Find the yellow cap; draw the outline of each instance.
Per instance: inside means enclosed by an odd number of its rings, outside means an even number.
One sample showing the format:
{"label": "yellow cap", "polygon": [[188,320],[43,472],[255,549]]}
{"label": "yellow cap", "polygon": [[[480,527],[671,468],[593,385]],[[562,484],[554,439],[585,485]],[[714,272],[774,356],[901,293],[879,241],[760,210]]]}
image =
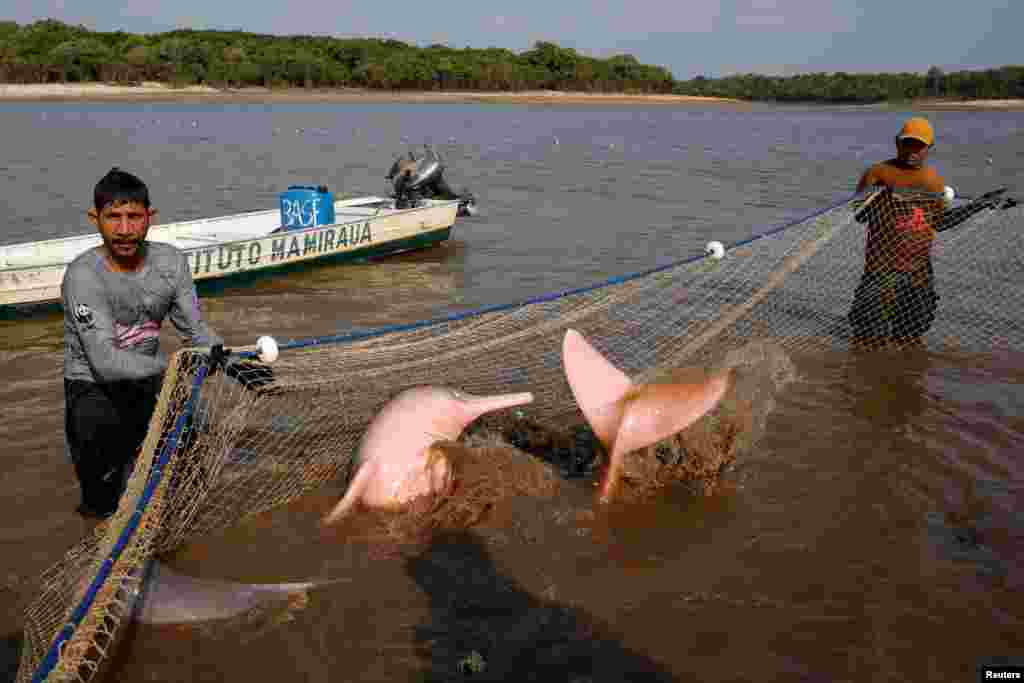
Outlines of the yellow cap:
{"label": "yellow cap", "polygon": [[928,120],[922,117],[913,117],[906,121],[897,136],[897,140],[901,140],[907,138],[918,140],[929,146],[933,145],[934,137],[933,129]]}

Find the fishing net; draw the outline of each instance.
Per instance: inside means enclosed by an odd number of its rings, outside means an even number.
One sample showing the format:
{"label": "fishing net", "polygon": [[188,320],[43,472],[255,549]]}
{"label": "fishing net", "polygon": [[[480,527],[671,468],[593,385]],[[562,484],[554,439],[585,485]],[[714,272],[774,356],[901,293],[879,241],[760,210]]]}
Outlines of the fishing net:
{"label": "fishing net", "polygon": [[[90,680],[100,670],[130,612],[150,559],[192,540],[350,476],[357,442],[376,413],[399,392],[415,385],[443,385],[478,394],[531,391],[536,401],[528,407],[531,417],[563,424],[581,419],[562,369],[561,342],[567,329],[576,329],[622,370],[639,379],[668,369],[714,365],[759,339],[792,353],[919,343],[931,349],[986,353],[1024,350],[1024,325],[1019,306],[1024,297],[1024,238],[1022,208],[1000,191],[952,207],[935,194],[877,191],[849,199],[813,215],[725,249],[592,286],[426,322],[290,343],[283,346],[270,383],[246,383],[244,373],[211,372],[208,353],[189,348],[174,355],[144,446],[117,513],[40,577],[35,599],[27,609],[20,680]],[[254,362],[255,349],[246,347],[233,355]],[[715,447],[727,452],[734,445],[722,442]]]}

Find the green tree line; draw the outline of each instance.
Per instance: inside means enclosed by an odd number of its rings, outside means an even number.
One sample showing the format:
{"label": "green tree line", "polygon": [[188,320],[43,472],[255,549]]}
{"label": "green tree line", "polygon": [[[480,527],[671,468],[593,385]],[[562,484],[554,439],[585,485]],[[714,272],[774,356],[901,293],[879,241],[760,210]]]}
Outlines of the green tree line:
{"label": "green tree line", "polygon": [[183,30],[141,35],[124,32],[99,32],[49,19],[25,25],[0,21],[0,81],[22,83],[96,81],[126,83],[154,80],[178,84],[208,84],[217,87],[263,86],[270,87],[331,87],[348,86],[385,89],[448,90],[502,90],[547,89],[609,92],[669,93],[676,84],[667,68],[642,64],[629,54],[602,59],[592,58],[549,42],[539,42],[531,49],[517,54],[507,49],[457,49],[438,44],[422,48],[391,39],[263,35],[237,31]]}
{"label": "green tree line", "polygon": [[814,73],[783,77],[746,74],[713,79],[699,76],[687,81],[677,81],[672,91],[678,94],[710,96],[781,102],[811,102],[860,104],[932,98],[967,99],[1001,99],[1024,98],[1024,66],[1006,66],[987,70],[946,72],[934,66],[925,73],[874,73],[868,74],[830,73]]}
{"label": "green tree line", "polygon": [[159,81],[176,85],[205,84],[224,88],[249,86],[326,88],[355,87],[379,89],[512,91],[542,89],[591,92],[670,93],[787,102],[868,103],[938,97],[963,99],[1024,97],[1024,66],[1006,66],[994,69],[945,73],[935,66],[925,74],[911,73],[866,74],[814,73],[783,77],[749,74],[677,81],[666,68],[641,63],[628,53],[602,59],[589,57],[550,42],[537,42],[532,49],[517,53],[503,48],[454,48],[439,44],[421,47],[390,39],[311,36],[276,36],[238,31],[181,30],[152,34],[95,31],[49,19],[23,25],[10,21],[0,21],[0,83],[93,82],[124,83]]}

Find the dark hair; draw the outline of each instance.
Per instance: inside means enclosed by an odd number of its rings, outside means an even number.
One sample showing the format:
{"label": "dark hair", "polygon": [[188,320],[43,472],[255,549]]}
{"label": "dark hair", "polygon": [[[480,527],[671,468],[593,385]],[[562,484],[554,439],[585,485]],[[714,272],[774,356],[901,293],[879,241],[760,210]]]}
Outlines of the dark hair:
{"label": "dark hair", "polygon": [[133,174],[123,171],[117,167],[113,167],[96,185],[94,189],[94,205],[97,211],[101,211],[105,207],[116,202],[124,202],[141,203],[146,209],[150,207],[149,193],[146,184]]}

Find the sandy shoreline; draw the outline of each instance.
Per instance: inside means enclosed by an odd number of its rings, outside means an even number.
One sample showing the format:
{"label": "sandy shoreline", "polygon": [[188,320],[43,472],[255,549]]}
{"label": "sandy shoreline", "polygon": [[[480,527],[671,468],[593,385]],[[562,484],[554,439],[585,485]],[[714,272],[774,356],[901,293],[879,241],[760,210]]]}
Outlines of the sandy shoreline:
{"label": "sandy shoreline", "polygon": [[0,83],[0,101],[67,101],[212,102],[227,103],[231,102],[280,103],[350,102],[457,103],[477,102],[543,104],[717,104],[746,105],[743,101],[733,99],[676,95],[647,95],[584,93],[569,93],[557,91],[483,92],[423,91],[384,91],[349,88],[320,90],[248,88],[225,90],[204,86],[173,88],[157,83],[147,83],[136,86],[99,84],[18,84]]}
{"label": "sandy shoreline", "polygon": [[[15,102],[170,102],[253,103],[335,103],[382,102],[405,103],[501,103],[505,104],[600,105],[623,104],[751,106],[755,103],[737,99],[678,95],[567,92],[546,90],[513,92],[459,91],[388,91],[353,88],[323,89],[270,89],[259,87],[236,89],[220,89],[207,86],[190,86],[174,88],[162,83],[150,82],[133,86],[96,83],[0,84],[0,101]],[[910,102],[908,107],[920,110],[967,110],[1024,111],[1024,99],[989,99],[967,100],[920,99]],[[888,107],[890,103],[855,105],[870,108]],[[906,108],[908,103],[891,103],[893,107]]]}
{"label": "sandy shoreline", "polygon": [[1024,99],[980,99],[978,100],[920,100],[913,103],[914,108],[925,110],[929,109],[936,110],[953,109],[976,110],[1002,110],[1019,111],[1024,110]]}

